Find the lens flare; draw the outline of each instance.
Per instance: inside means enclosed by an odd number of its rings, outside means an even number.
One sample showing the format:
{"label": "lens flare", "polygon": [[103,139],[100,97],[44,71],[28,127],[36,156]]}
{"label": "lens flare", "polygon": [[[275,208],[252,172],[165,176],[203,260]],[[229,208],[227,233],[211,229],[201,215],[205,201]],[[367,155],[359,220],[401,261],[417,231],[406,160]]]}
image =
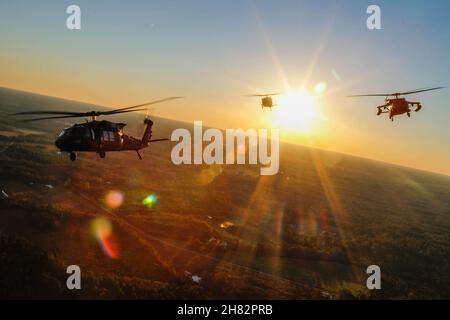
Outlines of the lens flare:
{"label": "lens flare", "polygon": [[158,198],[154,193],[152,193],[143,199],[142,203],[149,208],[152,208],[153,206],[156,202]]}
{"label": "lens flare", "polygon": [[199,184],[203,186],[212,183],[218,175],[219,176],[223,171],[223,169],[221,165],[217,164],[214,164],[205,169],[202,169],[199,175],[197,180]]}
{"label": "lens flare", "polygon": [[324,92],[327,88],[327,84],[324,82],[319,82],[319,84],[318,82],[314,88],[314,92],[317,94],[320,94]]}
{"label": "lens flare", "polygon": [[109,191],[106,195],[104,201],[105,199],[105,203],[109,208],[114,209],[118,208],[119,207],[123,204],[124,198],[123,194],[121,192],[117,191]]}
{"label": "lens flare", "polygon": [[118,250],[116,244],[113,240],[113,233],[112,235],[113,230],[111,222],[105,218],[97,218],[92,221],[91,226],[92,232],[99,243],[104,253],[109,257],[113,259],[117,259],[119,255],[118,254]]}

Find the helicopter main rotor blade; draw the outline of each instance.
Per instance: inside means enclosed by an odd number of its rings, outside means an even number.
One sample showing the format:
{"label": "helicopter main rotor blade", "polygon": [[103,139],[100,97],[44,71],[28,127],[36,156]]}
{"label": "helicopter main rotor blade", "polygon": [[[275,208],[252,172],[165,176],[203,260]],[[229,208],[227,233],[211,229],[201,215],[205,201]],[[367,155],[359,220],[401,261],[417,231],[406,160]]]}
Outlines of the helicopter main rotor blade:
{"label": "helicopter main rotor blade", "polygon": [[56,119],[73,118],[82,117],[84,116],[76,115],[69,115],[67,116],[51,117],[35,118],[31,119],[19,120],[19,122],[31,122],[45,120],[52,119]]}
{"label": "helicopter main rotor blade", "polygon": [[[31,122],[44,120],[55,119],[76,118],[82,117],[91,116],[93,115],[91,111],[87,113],[83,113],[64,116],[49,117],[37,118],[21,120],[18,122]],[[104,115],[111,115],[125,113],[141,111],[145,111],[147,109],[143,108],[141,109],[137,109],[120,111],[116,112],[95,112],[95,116]]]}
{"label": "helicopter main rotor blade", "polygon": [[143,108],[139,109],[127,110],[119,111],[115,111],[103,112],[99,112],[99,115],[113,115],[117,114],[133,112],[141,111],[145,111],[148,109],[146,108]]}
{"label": "helicopter main rotor blade", "polygon": [[346,97],[371,97],[380,96],[384,97],[392,95],[390,94],[364,94],[360,95],[350,95]]}
{"label": "helicopter main rotor blade", "polygon": [[11,116],[24,115],[66,115],[82,115],[86,113],[77,112],[73,112],[57,111],[27,111],[25,112],[20,112],[18,113],[10,114]]}
{"label": "helicopter main rotor blade", "polygon": [[149,102],[142,104],[132,106],[113,110],[111,111],[119,111],[131,109],[155,104],[164,102],[172,100],[184,98],[180,96],[176,96],[174,97],[170,97],[162,99]]}
{"label": "helicopter main rotor blade", "polygon": [[162,99],[142,104],[124,108],[108,111],[100,111],[78,112],[56,111],[28,111],[11,114],[9,116],[34,115],[58,115],[54,117],[47,117],[37,118],[22,120],[19,122],[30,122],[44,120],[55,119],[59,119],[79,117],[96,117],[102,115],[111,115],[139,111],[144,111],[149,109],[145,108],[135,109],[143,106],[155,104],[171,100],[183,98],[181,97],[170,97],[168,98]]}
{"label": "helicopter main rotor blade", "polygon": [[422,92],[430,91],[435,90],[441,89],[445,88],[441,86],[441,87],[426,88],[422,89],[418,89],[411,91],[401,93],[398,95],[405,95],[417,93]]}
{"label": "helicopter main rotor blade", "polygon": [[380,94],[370,94],[354,95],[346,96],[349,97],[361,97],[380,96],[384,96],[382,97],[391,96],[395,96],[406,95],[423,92],[440,89],[445,88],[443,87],[434,87],[432,88],[428,88],[418,89],[410,91],[404,92]]}
{"label": "helicopter main rotor blade", "polygon": [[278,93],[262,94],[250,94],[244,96],[253,97],[265,97],[276,96],[282,94],[282,92],[276,92]]}

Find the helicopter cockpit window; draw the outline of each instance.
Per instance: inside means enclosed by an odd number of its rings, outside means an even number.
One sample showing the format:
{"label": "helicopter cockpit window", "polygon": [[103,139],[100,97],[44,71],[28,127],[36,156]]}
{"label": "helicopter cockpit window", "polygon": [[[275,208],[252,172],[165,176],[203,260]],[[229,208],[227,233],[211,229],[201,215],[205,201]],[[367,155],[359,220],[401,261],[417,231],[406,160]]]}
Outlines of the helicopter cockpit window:
{"label": "helicopter cockpit window", "polygon": [[65,136],[70,134],[72,130],[72,128],[65,128],[67,129],[63,129],[59,134],[58,137],[60,137]]}

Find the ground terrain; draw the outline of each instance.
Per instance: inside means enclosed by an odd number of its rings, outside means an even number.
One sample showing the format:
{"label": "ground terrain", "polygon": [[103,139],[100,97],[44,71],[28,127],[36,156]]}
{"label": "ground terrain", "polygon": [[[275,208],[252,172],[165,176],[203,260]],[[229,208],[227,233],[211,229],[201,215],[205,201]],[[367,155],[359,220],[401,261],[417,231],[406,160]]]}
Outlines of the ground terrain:
{"label": "ground terrain", "polygon": [[[66,154],[59,154],[53,142],[58,131],[73,122],[62,120],[34,123],[18,123],[6,114],[25,110],[44,109],[92,110],[98,107],[0,88],[0,187],[6,194],[0,194],[0,297],[5,298],[209,298],[341,299],[360,298],[450,298],[450,177],[325,151],[287,144],[280,146],[280,173],[274,176],[260,176],[257,166],[174,166],[170,160],[171,142],[155,143],[142,153],[145,160],[139,161],[134,153],[109,153],[104,160],[93,154],[80,154],[78,160],[72,163]],[[111,241],[118,254],[115,260],[106,254],[92,232],[92,221],[100,216],[106,219],[114,226]],[[80,265],[83,273],[83,290],[75,292],[67,291],[65,267],[72,264]],[[370,291],[365,287],[366,267],[372,264],[380,265],[382,272],[382,290]],[[155,119],[154,138],[168,137],[173,129],[191,125],[164,119]],[[127,132],[141,137],[143,114],[110,117],[109,120],[127,122]],[[125,202],[118,208],[109,208],[104,198],[112,190],[122,192]],[[157,195],[157,200],[151,208],[141,202],[150,194]]]}

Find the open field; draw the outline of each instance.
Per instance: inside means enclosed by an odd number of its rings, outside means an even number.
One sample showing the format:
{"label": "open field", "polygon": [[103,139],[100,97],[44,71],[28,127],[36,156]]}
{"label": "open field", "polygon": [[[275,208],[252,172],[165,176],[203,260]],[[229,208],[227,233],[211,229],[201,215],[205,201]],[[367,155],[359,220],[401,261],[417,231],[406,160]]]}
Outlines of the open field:
{"label": "open field", "polygon": [[[109,153],[104,160],[93,154],[79,154],[79,159],[72,163],[65,154],[59,154],[53,143],[54,137],[68,122],[61,120],[27,124],[14,122],[8,113],[41,108],[91,110],[97,107],[0,88],[0,187],[6,194],[0,194],[0,298],[209,298],[274,298],[278,299],[347,298],[450,298],[450,177],[325,151],[287,144],[280,146],[280,172],[274,176],[260,176],[257,166],[174,166],[169,158],[173,142],[155,143],[143,152],[144,161],[139,161],[135,153]],[[92,223],[101,216],[113,225],[111,242],[117,257],[106,255],[92,231]],[[72,264],[80,265],[83,273],[83,290],[71,293],[65,287],[65,268]],[[369,292],[365,286],[367,265],[378,264],[382,271],[382,290]],[[163,119],[155,119],[154,138],[168,137],[173,129],[191,125]],[[136,115],[110,117],[128,123],[127,133],[141,137],[143,115]],[[121,206],[113,208],[104,200],[110,191],[120,191],[124,200]],[[153,193],[158,198],[152,207],[145,206],[141,200]],[[199,282],[192,281],[193,274],[202,278]]]}

